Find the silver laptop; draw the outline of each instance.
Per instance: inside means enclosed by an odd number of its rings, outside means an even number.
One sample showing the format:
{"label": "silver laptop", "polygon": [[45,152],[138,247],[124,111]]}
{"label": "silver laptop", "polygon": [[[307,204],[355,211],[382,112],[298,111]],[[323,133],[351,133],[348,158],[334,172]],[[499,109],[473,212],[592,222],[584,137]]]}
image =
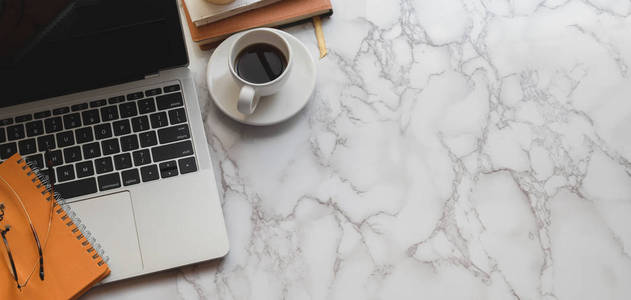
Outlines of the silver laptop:
{"label": "silver laptop", "polygon": [[228,241],[219,197],[194,83],[186,67],[188,60],[176,0],[78,0],[20,1],[2,0],[0,6],[0,158],[4,160],[17,152],[42,169],[53,166],[56,191],[63,196],[104,249],[112,273],[105,281],[109,282],[221,257],[228,252]]}

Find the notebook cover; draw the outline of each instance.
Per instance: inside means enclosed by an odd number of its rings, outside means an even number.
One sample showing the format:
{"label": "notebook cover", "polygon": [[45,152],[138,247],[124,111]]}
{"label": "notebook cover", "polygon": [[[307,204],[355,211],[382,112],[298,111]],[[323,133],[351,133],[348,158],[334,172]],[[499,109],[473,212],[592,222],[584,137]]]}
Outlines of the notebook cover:
{"label": "notebook cover", "polygon": [[[50,195],[43,186],[38,187],[40,182],[21,157],[17,154],[0,164],[0,174],[20,196],[30,215],[41,242],[43,250],[44,264],[44,281],[40,280],[37,267],[26,287],[18,290],[14,280],[9,271],[9,266],[4,254],[0,255],[0,299],[75,299],[85,292],[93,285],[109,275],[110,271],[107,265],[96,252],[59,205],[54,199],[52,203],[45,199]],[[23,228],[13,225],[7,235],[10,247],[16,261],[19,276],[25,278],[35,264],[22,261],[16,256],[25,257],[38,257],[34,239],[29,227]],[[8,187],[0,181],[0,201],[5,204],[5,224],[19,224],[26,221],[24,214],[18,215],[12,213],[13,219],[9,219],[9,211],[14,211],[20,209],[19,204]],[[53,205],[52,218],[48,240],[45,240],[51,206]],[[4,245],[0,243],[0,251],[5,252]]]}
{"label": "notebook cover", "polygon": [[201,44],[208,44],[225,38],[229,35],[233,33],[253,28],[266,26],[273,27],[295,22],[305,18],[309,18],[314,16],[331,12],[332,8],[330,0],[284,0],[276,3],[240,14],[212,23],[197,28],[192,22],[186,4],[182,2],[192,40]]}
{"label": "notebook cover", "polygon": [[[332,10],[327,13],[321,14],[315,14],[306,16],[303,18],[298,19],[298,21],[293,21],[291,20],[286,23],[285,22],[278,24],[267,25],[267,27],[272,27],[280,29],[297,25],[307,22],[311,22],[313,16],[323,16],[321,17],[332,15]],[[216,48],[226,39],[231,35],[226,35],[221,38],[199,43],[198,44],[201,50],[212,50]]]}
{"label": "notebook cover", "polygon": [[189,13],[192,21],[196,26],[201,26],[213,22],[215,22],[240,13],[265,6],[279,1],[281,0],[236,0],[232,3],[220,5],[211,3],[205,0],[183,0],[190,9]]}

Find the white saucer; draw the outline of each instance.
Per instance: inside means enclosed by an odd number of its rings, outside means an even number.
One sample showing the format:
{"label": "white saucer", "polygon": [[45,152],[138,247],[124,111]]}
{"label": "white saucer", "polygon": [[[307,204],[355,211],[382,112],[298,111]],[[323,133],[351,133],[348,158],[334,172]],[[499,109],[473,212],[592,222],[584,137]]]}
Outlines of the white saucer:
{"label": "white saucer", "polygon": [[294,60],[290,76],[281,91],[273,95],[261,98],[260,102],[254,113],[250,115],[244,115],[237,110],[237,99],[239,91],[239,87],[232,77],[228,65],[228,52],[231,46],[243,33],[235,34],[220,44],[210,58],[207,68],[207,83],[211,97],[220,110],[233,119],[239,122],[251,125],[263,126],[277,124],[290,118],[299,112],[308,102],[315,87],[317,72],[315,61],[303,43],[291,35],[279,30],[275,30],[285,36],[293,50]]}

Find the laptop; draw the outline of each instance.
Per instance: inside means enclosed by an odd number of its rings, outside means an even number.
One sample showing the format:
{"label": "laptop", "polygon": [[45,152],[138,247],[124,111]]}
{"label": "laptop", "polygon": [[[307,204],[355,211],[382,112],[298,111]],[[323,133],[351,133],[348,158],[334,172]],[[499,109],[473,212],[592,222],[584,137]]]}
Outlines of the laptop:
{"label": "laptop", "polygon": [[218,192],[195,87],[187,66],[188,58],[176,0],[54,0],[40,1],[0,0],[0,159],[5,160],[17,152],[41,169],[46,169],[49,161],[53,164],[55,187],[105,250],[111,272],[105,283],[225,256],[229,246]]}

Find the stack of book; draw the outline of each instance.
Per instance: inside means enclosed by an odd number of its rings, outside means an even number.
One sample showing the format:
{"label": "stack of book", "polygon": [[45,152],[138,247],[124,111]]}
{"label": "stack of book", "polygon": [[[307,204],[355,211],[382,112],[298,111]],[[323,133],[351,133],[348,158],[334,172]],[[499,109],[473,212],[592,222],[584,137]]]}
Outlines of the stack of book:
{"label": "stack of book", "polygon": [[332,13],[332,6],[330,0],[239,0],[223,5],[212,4],[204,0],[183,0],[183,6],[192,39],[203,49],[212,49],[229,36],[234,33],[257,27],[277,27],[294,23],[321,15],[328,15]]}

